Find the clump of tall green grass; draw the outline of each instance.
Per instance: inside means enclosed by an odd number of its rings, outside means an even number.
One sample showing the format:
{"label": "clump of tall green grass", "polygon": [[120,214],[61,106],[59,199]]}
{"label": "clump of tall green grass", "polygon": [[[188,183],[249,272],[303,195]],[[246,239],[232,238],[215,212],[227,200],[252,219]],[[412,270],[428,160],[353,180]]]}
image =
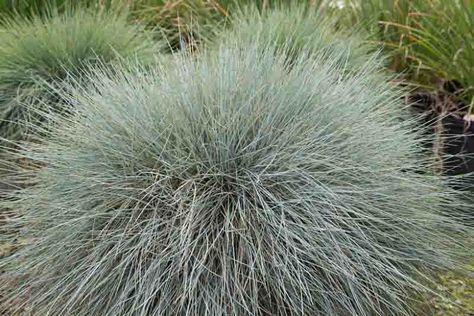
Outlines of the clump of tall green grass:
{"label": "clump of tall green grass", "polygon": [[2,284],[3,302],[36,315],[336,315],[408,314],[412,292],[425,289],[419,281],[434,269],[455,267],[457,253],[463,249],[454,235],[464,231],[446,214],[458,208],[455,195],[444,186],[444,180],[431,173],[430,163],[420,155],[421,135],[410,120],[402,119],[401,91],[382,80],[373,80],[378,68],[374,59],[350,76],[341,75],[345,65],[338,56],[297,54],[290,64],[275,46],[227,45],[191,58],[178,54],[171,64],[160,64],[153,70],[114,70],[113,74],[99,70],[91,74],[88,87],[75,86],[56,92],[71,104],[74,113],[65,119],[54,116],[48,142],[15,152],[42,167],[23,171],[30,185],[9,195],[0,205],[20,211],[8,224],[30,243],[0,263],[0,270],[20,284]]}
{"label": "clump of tall green grass", "polygon": [[[382,43],[390,61],[390,67],[395,70],[404,73],[407,79],[425,89],[429,89],[450,95],[453,99],[466,105],[474,106],[474,50],[474,2],[463,0],[402,0],[398,1],[384,0],[348,0],[345,7],[337,14],[342,20],[351,25],[358,23],[364,26],[372,35],[372,40]],[[446,90],[446,84],[451,87]]]}
{"label": "clump of tall green grass", "polygon": [[34,102],[39,106],[43,103],[61,103],[57,95],[51,92],[51,87],[70,76],[80,77],[84,63],[91,64],[96,63],[107,64],[120,58],[126,58],[144,61],[151,60],[156,49],[156,45],[139,25],[130,25],[124,16],[116,13],[108,12],[95,12],[85,9],[71,9],[59,14],[53,7],[45,17],[38,17],[26,18],[19,16],[2,19],[0,31],[0,137],[12,141],[24,139],[24,124],[18,124],[19,121],[32,119],[26,111],[25,103]]}
{"label": "clump of tall green grass", "polygon": [[64,12],[69,10],[72,8],[89,8],[102,11],[105,10],[112,10],[119,11],[124,9],[132,3],[137,2],[134,0],[2,0],[0,3],[0,17],[5,16],[15,17],[17,15],[25,17],[42,16],[46,16],[50,15],[52,7],[53,9],[59,12]]}

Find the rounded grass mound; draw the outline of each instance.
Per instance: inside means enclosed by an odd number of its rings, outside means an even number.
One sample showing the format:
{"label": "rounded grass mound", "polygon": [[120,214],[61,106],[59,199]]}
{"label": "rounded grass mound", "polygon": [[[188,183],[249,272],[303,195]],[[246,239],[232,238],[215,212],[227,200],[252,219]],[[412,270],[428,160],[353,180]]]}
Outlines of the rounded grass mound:
{"label": "rounded grass mound", "polygon": [[3,19],[0,33],[0,137],[9,141],[22,140],[25,136],[25,125],[17,122],[34,119],[26,111],[25,103],[34,102],[39,108],[43,103],[58,104],[59,109],[61,101],[51,88],[58,82],[64,80],[69,76],[80,77],[84,63],[91,64],[98,63],[107,64],[118,58],[131,58],[145,62],[151,60],[154,53],[156,44],[151,41],[149,34],[143,32],[140,26],[127,24],[126,17],[116,13],[108,12],[94,12],[90,9],[72,9],[60,14],[50,8],[48,17],[34,17],[30,19],[18,16]]}
{"label": "rounded grass mound", "polygon": [[279,51],[288,55],[290,60],[296,57],[299,53],[322,54],[329,54],[334,61],[335,57],[339,56],[337,61],[345,73],[360,70],[370,58],[376,47],[365,40],[366,36],[358,26],[350,29],[337,25],[337,20],[329,17],[320,9],[310,7],[303,5],[288,5],[280,4],[266,10],[260,10],[255,6],[245,6],[238,9],[235,14],[230,17],[228,29],[216,33],[214,37],[209,37],[210,46],[220,46],[214,44],[229,40],[233,42],[237,41],[242,47],[258,43],[263,47],[269,45],[277,46]]}
{"label": "rounded grass mound", "polygon": [[342,76],[339,65],[314,56],[299,56],[289,67],[286,57],[277,55],[273,46],[242,49],[231,46],[195,57],[176,56],[175,64],[159,66],[153,71],[115,71],[113,75],[99,71],[91,76],[90,87],[73,89],[71,94],[61,96],[74,105],[75,114],[57,123],[48,142],[16,153],[42,165],[26,178],[36,183],[11,194],[0,205],[20,210],[19,216],[8,221],[30,243],[0,263],[6,277],[21,284],[3,284],[3,303],[36,315],[382,315],[409,313],[411,293],[424,289],[419,281],[433,269],[455,267],[457,253],[463,249],[453,236],[464,230],[444,214],[457,208],[455,196],[444,187],[443,180],[430,174],[429,164],[419,155],[420,143],[411,123],[402,120],[401,92],[382,81],[372,81],[373,64],[350,77]]}

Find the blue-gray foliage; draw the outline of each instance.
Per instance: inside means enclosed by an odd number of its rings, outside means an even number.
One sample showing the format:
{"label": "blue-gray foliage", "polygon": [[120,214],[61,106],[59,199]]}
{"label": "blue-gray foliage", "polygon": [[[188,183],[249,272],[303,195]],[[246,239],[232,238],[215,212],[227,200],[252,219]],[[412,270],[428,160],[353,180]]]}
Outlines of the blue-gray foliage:
{"label": "blue-gray foliage", "polygon": [[12,256],[0,260],[0,268],[21,284],[14,287],[4,285],[4,302],[38,315],[382,315],[409,313],[411,293],[424,289],[420,280],[434,269],[456,267],[456,255],[463,249],[454,236],[464,231],[447,213],[458,208],[455,194],[445,187],[443,179],[433,174],[429,162],[420,154],[421,134],[410,120],[403,119],[402,91],[380,79],[376,58],[350,76],[343,75],[342,56],[297,54],[289,66],[287,57],[276,52],[275,46],[241,48],[229,44],[198,56],[179,55],[151,70],[116,68],[113,74],[98,70],[90,75],[90,86],[65,89],[74,114],[57,120],[49,130],[48,142],[16,152],[39,166],[23,171],[31,184],[16,192],[0,205],[18,210],[20,215],[8,221],[29,243]]}

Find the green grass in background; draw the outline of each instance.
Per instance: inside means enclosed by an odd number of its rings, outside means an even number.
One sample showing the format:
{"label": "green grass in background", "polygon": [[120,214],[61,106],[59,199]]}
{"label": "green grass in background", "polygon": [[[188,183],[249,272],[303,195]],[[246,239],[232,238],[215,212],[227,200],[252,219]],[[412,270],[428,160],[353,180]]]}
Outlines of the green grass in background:
{"label": "green grass in background", "polygon": [[372,35],[372,40],[384,46],[384,51],[391,59],[390,68],[397,72],[403,73],[410,82],[422,88],[431,90],[450,95],[455,101],[472,107],[474,102],[474,2],[470,0],[358,0],[348,1],[343,9],[333,11],[340,17],[340,22],[347,25],[358,24],[363,25]]}
{"label": "green grass in background", "polygon": [[145,63],[152,61],[160,46],[157,42],[152,41],[151,36],[139,24],[130,24],[127,20],[126,16],[107,11],[95,11],[91,9],[71,10],[60,14],[52,8],[45,17],[26,18],[18,15],[4,18],[0,27],[0,135],[10,141],[24,139],[24,124],[17,124],[23,120],[33,120],[32,113],[27,113],[24,103],[33,102],[39,107],[52,103],[61,103],[52,89],[59,86],[61,81],[71,77],[79,82],[85,65],[100,64],[108,64],[121,58],[136,59]]}
{"label": "green grass in background", "polygon": [[374,53],[376,48],[369,44],[362,31],[355,28],[349,29],[337,28],[337,19],[326,16],[323,11],[314,8],[302,6],[285,6],[281,5],[265,10],[259,10],[254,7],[247,7],[236,9],[228,20],[229,24],[226,30],[211,35],[209,44],[211,48],[227,41],[238,41],[243,48],[258,42],[262,48],[271,45],[277,45],[282,53],[288,56],[290,62],[299,55],[311,55],[318,58],[330,57],[331,62],[335,62],[335,55],[339,56],[337,63],[345,64],[344,72],[349,73],[355,70],[360,70],[371,59],[375,59]]}

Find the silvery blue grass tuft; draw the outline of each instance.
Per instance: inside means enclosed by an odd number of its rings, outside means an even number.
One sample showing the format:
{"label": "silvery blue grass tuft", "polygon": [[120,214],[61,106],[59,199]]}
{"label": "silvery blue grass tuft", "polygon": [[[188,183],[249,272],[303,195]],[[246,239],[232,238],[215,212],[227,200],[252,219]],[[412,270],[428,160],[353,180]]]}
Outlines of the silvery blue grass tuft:
{"label": "silvery blue grass tuft", "polygon": [[[275,8],[266,10],[259,10],[254,6],[248,6],[238,9],[228,20],[229,27],[221,32],[216,32],[213,37],[209,37],[208,44],[212,47],[223,41],[237,42],[243,47],[257,43],[263,47],[274,44],[278,52],[287,54],[290,60],[300,53],[321,54],[329,54],[332,62],[337,61],[345,73],[357,70],[364,66],[372,54],[377,48],[366,39],[367,35],[356,25],[351,30],[338,24],[336,19],[329,17],[321,10],[312,9],[302,5],[288,5],[278,4]],[[338,56],[338,60],[334,59]]]}
{"label": "silvery blue grass tuft", "polygon": [[89,86],[72,85],[62,97],[72,104],[73,114],[52,124],[48,142],[15,152],[40,166],[23,170],[30,185],[11,194],[0,206],[18,210],[20,214],[7,222],[29,243],[12,256],[0,260],[0,267],[5,273],[3,287],[3,303],[36,315],[409,315],[413,293],[424,290],[423,279],[432,270],[457,267],[457,255],[464,250],[456,237],[466,230],[446,214],[459,206],[455,194],[445,187],[443,179],[431,173],[430,163],[420,152],[422,133],[414,129],[414,122],[403,118],[402,91],[381,79],[375,59],[350,76],[342,75],[341,56],[297,54],[290,64],[274,45],[242,47],[228,44],[197,56],[176,55],[172,61],[147,70],[115,68],[113,73],[97,69],[88,75]]}

